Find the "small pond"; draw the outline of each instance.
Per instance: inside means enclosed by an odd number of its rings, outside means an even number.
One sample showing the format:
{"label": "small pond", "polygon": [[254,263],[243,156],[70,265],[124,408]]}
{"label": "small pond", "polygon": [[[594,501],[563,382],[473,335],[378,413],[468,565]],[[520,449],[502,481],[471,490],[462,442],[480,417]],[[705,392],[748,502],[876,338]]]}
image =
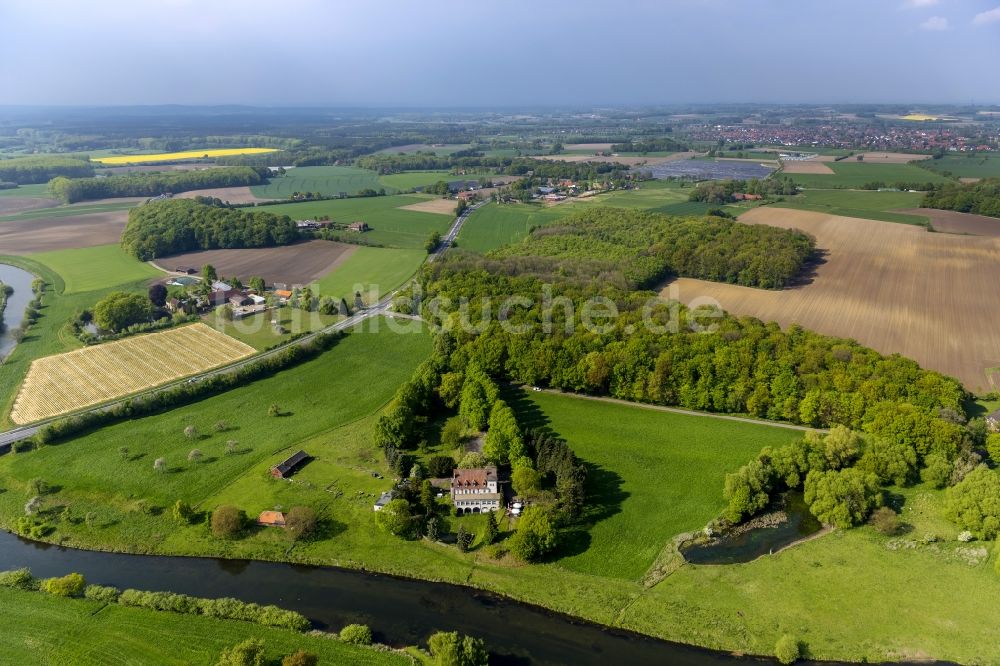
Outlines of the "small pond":
{"label": "small pond", "polygon": [[35,276],[25,270],[6,264],[0,263],[0,282],[13,288],[13,292],[7,299],[6,306],[2,314],[0,330],[0,361],[6,358],[13,350],[17,343],[13,331],[20,327],[24,317],[25,310],[33,297],[31,286]]}
{"label": "small pond", "polygon": [[696,180],[763,179],[770,175],[774,169],[756,162],[748,161],[741,161],[690,159],[666,162],[643,169],[651,172],[654,178],[663,179],[673,177],[698,179]]}
{"label": "small pond", "polygon": [[749,562],[761,556],[775,552],[799,540],[819,532],[823,526],[808,510],[801,493],[787,493],[780,506],[776,507],[766,514],[753,520],[743,528],[706,543],[696,544],[681,550],[687,561],[693,564],[729,564]]}

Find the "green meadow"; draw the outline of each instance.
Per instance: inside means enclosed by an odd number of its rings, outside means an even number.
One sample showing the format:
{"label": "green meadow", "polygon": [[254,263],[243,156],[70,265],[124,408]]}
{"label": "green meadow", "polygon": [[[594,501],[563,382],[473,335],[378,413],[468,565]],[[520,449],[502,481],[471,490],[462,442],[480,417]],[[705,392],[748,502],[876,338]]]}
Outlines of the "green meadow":
{"label": "green meadow", "polygon": [[883,164],[859,162],[851,158],[837,162],[826,163],[835,174],[789,174],[798,185],[808,188],[860,188],[867,183],[882,182],[887,187],[892,187],[897,183],[941,183],[952,182],[949,178],[911,164]]}
{"label": "green meadow", "polygon": [[828,190],[810,189],[799,192],[796,196],[785,197],[784,200],[773,205],[777,207],[790,208],[826,213],[835,215],[926,226],[930,224],[925,216],[894,212],[898,209],[919,208],[924,194],[913,192],[901,192],[833,189]]}
{"label": "green meadow", "polygon": [[326,196],[335,196],[342,192],[352,195],[363,189],[379,189],[381,185],[374,171],[354,167],[336,166],[311,166],[290,168],[285,175],[271,177],[268,183],[250,187],[256,197],[275,199],[286,199],[296,192],[317,192]]}
{"label": "green meadow", "polygon": [[143,262],[139,261],[126,253],[116,244],[84,248],[50,251],[29,256],[30,258],[47,266],[62,277],[65,287],[64,293],[69,294],[91,291],[138,280],[163,277],[164,273]]}
{"label": "green meadow", "polygon": [[582,573],[633,580],[641,578],[673,535],[702,528],[725,507],[721,492],[725,474],[742,465],[765,446],[781,446],[801,437],[801,433],[782,428],[671,413],[615,403],[602,402],[547,393],[517,391],[509,398],[525,425],[544,428],[571,442],[575,453],[588,463],[588,503],[593,523],[582,540],[589,546],[582,552],[559,559],[559,565]]}
{"label": "green meadow", "polygon": [[416,272],[428,255],[424,249],[376,248],[361,246],[341,264],[318,281],[318,292],[320,296],[342,297],[352,304],[355,292],[360,290],[365,298],[366,304],[370,305],[401,285]]}
{"label": "green meadow", "polygon": [[357,221],[365,221],[373,228],[363,234],[365,240],[390,247],[409,248],[422,248],[431,234],[436,231],[443,234],[453,221],[450,216],[419,211],[405,210],[401,207],[433,199],[430,195],[403,195],[303,202],[268,206],[263,210],[280,215],[287,215],[298,220],[328,215],[332,221],[346,223]]}
{"label": "green meadow", "polygon": [[948,154],[941,158],[928,160],[923,163],[926,167],[938,172],[949,172],[955,177],[982,178],[1000,178],[1000,157],[995,154],[956,155]]}
{"label": "green meadow", "polygon": [[0,637],[0,648],[7,663],[59,666],[70,664],[77,666],[116,664],[131,666],[197,664],[207,666],[215,663],[223,650],[249,638],[258,638],[264,641],[268,663],[278,663],[282,657],[301,649],[316,654],[322,664],[356,664],[360,666],[377,666],[413,663],[402,654],[354,646],[327,638],[237,621],[129,607],[82,599],[59,598],[40,592],[0,588],[0,607],[4,611],[5,628]]}

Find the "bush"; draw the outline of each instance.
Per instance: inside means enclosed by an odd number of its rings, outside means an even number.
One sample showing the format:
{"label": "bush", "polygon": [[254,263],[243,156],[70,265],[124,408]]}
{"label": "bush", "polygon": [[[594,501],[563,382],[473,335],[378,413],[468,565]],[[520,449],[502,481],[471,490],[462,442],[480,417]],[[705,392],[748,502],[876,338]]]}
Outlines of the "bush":
{"label": "bush", "polygon": [[462,637],[456,632],[437,632],[431,636],[428,642],[429,651],[434,659],[434,664],[441,666],[488,666],[488,652],[483,641],[469,636]]}
{"label": "bush", "polygon": [[959,483],[947,491],[945,502],[945,516],[961,529],[971,531],[979,540],[993,540],[1000,532],[1000,475],[984,466],[979,466],[971,472]]}
{"label": "bush", "polygon": [[285,522],[286,528],[292,535],[295,539],[306,537],[312,534],[315,530],[318,522],[318,518],[316,512],[311,507],[301,506],[297,506],[291,508],[286,515]]}
{"label": "bush", "polygon": [[456,465],[454,459],[449,456],[432,456],[428,462],[428,475],[432,478],[444,478],[451,477],[454,469]]}
{"label": "bush", "polygon": [[518,522],[517,528],[508,545],[511,553],[520,560],[527,562],[537,561],[553,550],[557,544],[557,534],[550,518],[543,510],[537,507],[528,507],[522,514]]}
{"label": "bush", "polygon": [[82,595],[86,586],[84,577],[78,573],[70,573],[65,576],[45,579],[41,583],[41,590],[51,595],[65,597],[76,597]]}
{"label": "bush", "polygon": [[218,538],[231,539],[237,536],[243,531],[246,521],[246,517],[244,512],[230,505],[221,505],[212,513],[211,520],[211,531],[214,536]]}
{"label": "bush", "polygon": [[339,638],[344,642],[359,645],[371,645],[373,638],[372,631],[367,625],[359,624],[349,624],[342,628],[339,634]]}
{"label": "bush", "polygon": [[120,592],[116,587],[96,585],[92,584],[87,586],[84,591],[84,597],[91,600],[109,603],[118,603]]}
{"label": "bush", "polygon": [[861,523],[868,518],[872,510],[881,503],[881,494],[877,477],[873,474],[867,474],[853,468],[822,472],[812,471],[807,475],[805,485],[805,500],[814,516],[824,523],[845,528]]}
{"label": "bush", "polygon": [[775,656],[781,664],[792,664],[800,658],[801,654],[801,649],[798,640],[793,636],[789,634],[785,634],[780,637],[775,646]]}
{"label": "bush", "polygon": [[901,525],[898,514],[892,508],[883,506],[876,510],[871,516],[870,521],[874,528],[883,535],[890,536],[895,535],[899,530]]}
{"label": "bush", "polygon": [[0,572],[0,587],[14,588],[18,589],[27,590],[36,589],[38,583],[27,567],[14,570]]}
{"label": "bush", "polygon": [[224,650],[218,659],[217,666],[264,666],[265,662],[264,643],[259,639],[251,638]]}
{"label": "bush", "polygon": [[318,659],[317,655],[301,650],[296,651],[296,652],[286,656],[282,659],[281,666],[316,666],[318,663]]}
{"label": "bush", "polygon": [[404,499],[399,498],[391,501],[375,514],[375,523],[379,528],[396,536],[405,537],[410,535],[413,530],[413,518],[409,503]]}

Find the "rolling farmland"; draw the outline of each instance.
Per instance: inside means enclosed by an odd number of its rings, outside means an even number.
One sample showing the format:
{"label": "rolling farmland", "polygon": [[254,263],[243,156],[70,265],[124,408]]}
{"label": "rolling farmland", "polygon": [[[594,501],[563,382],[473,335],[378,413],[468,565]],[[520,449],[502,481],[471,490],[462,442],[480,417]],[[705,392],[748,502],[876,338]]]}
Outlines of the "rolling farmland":
{"label": "rolling farmland", "polygon": [[370,170],[343,166],[315,166],[313,167],[298,167],[288,170],[284,176],[273,176],[267,184],[251,186],[251,191],[254,196],[266,199],[286,199],[296,192],[317,192],[325,196],[336,196],[340,193],[355,194],[363,189],[378,189],[382,186],[376,173]]}
{"label": "rolling farmland", "polygon": [[255,353],[255,349],[199,323],[161,332],[138,336],[35,360],[32,364],[17,396],[11,414],[11,420],[18,424],[28,423],[128,395],[176,379],[235,361]]}
{"label": "rolling farmland", "polygon": [[981,391],[1000,387],[1000,331],[984,313],[1000,309],[1000,296],[982,286],[1000,277],[1000,239],[928,232],[916,226],[864,220],[820,213],[765,207],[743,215],[743,221],[803,230],[816,236],[818,247],[828,253],[809,285],[779,291],[768,291],[691,279],[677,279],[662,294],[688,302],[697,297],[714,297],[724,310],[740,315],[749,315],[786,326],[796,324],[826,334],[855,339],[883,353],[898,353],[916,360],[923,366],[960,379],[970,391]]}
{"label": "rolling farmland", "polygon": [[795,173],[790,175],[796,183],[807,188],[859,188],[868,183],[879,181],[890,187],[899,182],[912,183],[936,183],[953,182],[951,179],[923,168],[909,164],[884,161],[880,163],[857,162],[849,159],[838,162],[828,162],[827,165],[833,170],[833,175]]}

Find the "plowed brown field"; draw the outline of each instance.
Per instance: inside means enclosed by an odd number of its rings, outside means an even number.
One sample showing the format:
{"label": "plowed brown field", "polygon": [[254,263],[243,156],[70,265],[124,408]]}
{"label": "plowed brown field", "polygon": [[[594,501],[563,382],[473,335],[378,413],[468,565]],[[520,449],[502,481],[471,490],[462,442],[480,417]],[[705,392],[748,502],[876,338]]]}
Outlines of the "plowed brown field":
{"label": "plowed brown field", "polygon": [[741,217],[743,222],[801,229],[815,236],[819,247],[828,253],[809,284],[776,292],[683,278],[665,288],[663,294],[686,303],[697,297],[713,297],[726,312],[749,315],[786,326],[794,323],[828,335],[853,338],[884,353],[899,353],[917,361],[923,366],[958,378],[969,390],[980,391],[1000,387],[1000,354],[1000,326],[996,326],[996,312],[1000,311],[1000,291],[992,287],[1000,282],[1000,238],[933,233],[915,226],[835,216],[820,213],[765,207],[752,210]]}

